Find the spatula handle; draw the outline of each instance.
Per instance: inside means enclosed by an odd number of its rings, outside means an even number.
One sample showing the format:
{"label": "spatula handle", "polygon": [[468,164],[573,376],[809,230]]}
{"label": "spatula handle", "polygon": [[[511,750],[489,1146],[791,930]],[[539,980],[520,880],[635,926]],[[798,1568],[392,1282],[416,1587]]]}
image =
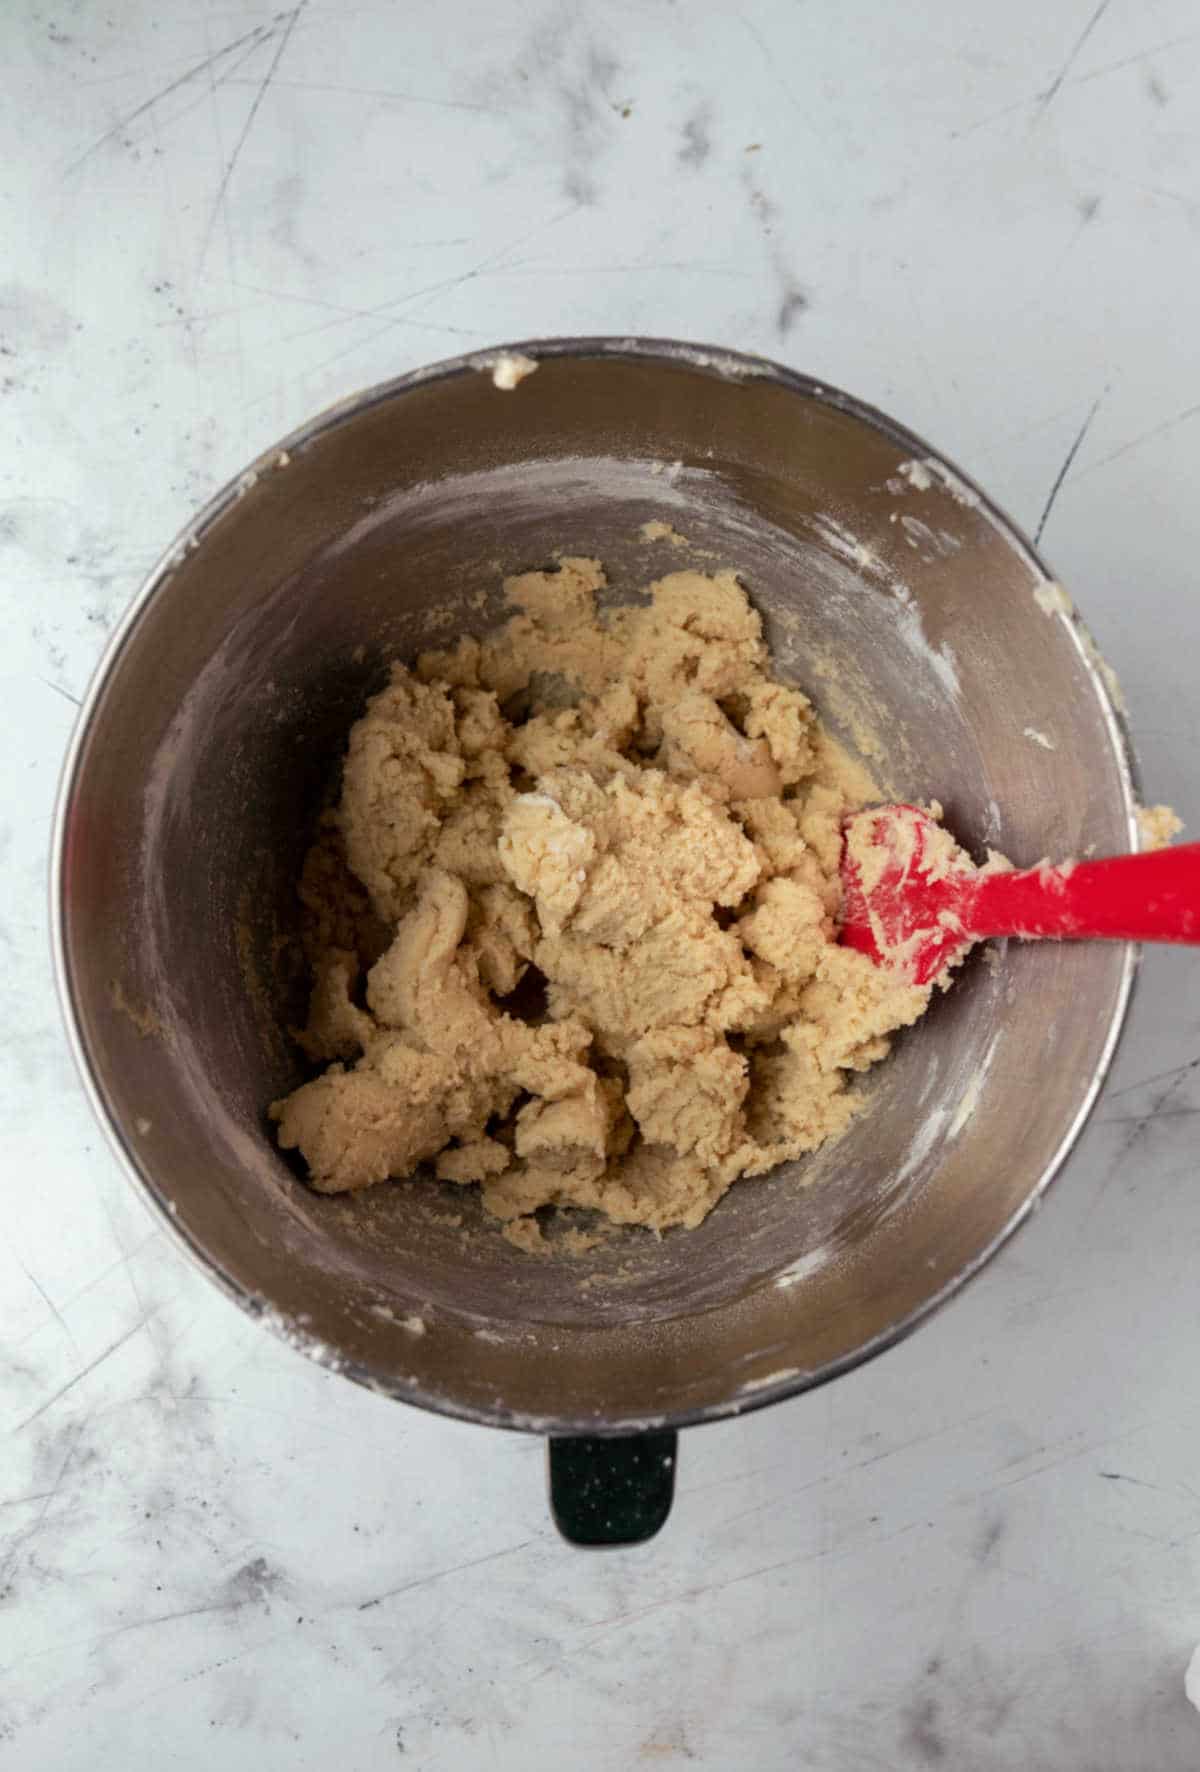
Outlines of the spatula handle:
{"label": "spatula handle", "polygon": [[1200,841],[1163,850],[987,876],[980,880],[971,910],[969,934],[976,937],[1009,935],[1069,939],[1105,938],[1162,942],[1200,943]]}

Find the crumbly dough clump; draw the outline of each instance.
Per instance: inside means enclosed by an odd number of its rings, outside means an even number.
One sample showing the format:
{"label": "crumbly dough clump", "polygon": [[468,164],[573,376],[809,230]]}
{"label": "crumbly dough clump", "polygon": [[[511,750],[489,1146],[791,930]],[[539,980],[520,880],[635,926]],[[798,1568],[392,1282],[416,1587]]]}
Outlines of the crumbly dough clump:
{"label": "crumbly dough clump", "polygon": [[1160,804],[1149,806],[1137,806],[1136,813],[1142,849],[1157,850],[1168,846],[1184,829],[1183,822],[1170,806]]}
{"label": "crumbly dough clump", "polygon": [[889,1033],[916,1020],[930,996],[836,943],[842,817],[878,794],[868,776],[824,734],[804,694],[773,679],[759,619],[733,573],[674,572],[651,585],[648,603],[596,614],[605,575],[596,560],[564,557],[558,568],[505,581],[514,616],[496,635],[400,665],[350,733],[340,805],[327,816],[300,883],[314,986],[302,1048],[327,1069],[271,1108],[281,1146],[302,1151],[314,1188],[331,1193],[411,1175],[423,1163],[445,1182],[480,1185],[484,1205],[522,1248],[540,1245],[531,1215],[546,1206],[593,1208],[619,1224],[696,1226],[733,1182],[809,1152],[843,1129],[863,1099],[847,1081],[887,1054]]}

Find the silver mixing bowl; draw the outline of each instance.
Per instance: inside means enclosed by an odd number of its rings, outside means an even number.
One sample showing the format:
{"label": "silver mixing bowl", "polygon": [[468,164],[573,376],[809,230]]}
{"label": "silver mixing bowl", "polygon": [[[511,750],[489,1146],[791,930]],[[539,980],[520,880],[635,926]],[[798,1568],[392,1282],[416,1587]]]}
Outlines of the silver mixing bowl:
{"label": "silver mixing bowl", "polygon": [[[975,958],[866,1085],[874,1098],[839,1143],[764,1179],[738,1184],[697,1231],[624,1234],[588,1259],[533,1259],[506,1244],[469,1194],[424,1180],[340,1198],[317,1197],[275,1146],[264,1108],[305,1074],[284,1029],[304,1011],[294,882],[319,809],[331,791],[348,729],[394,659],[496,622],[500,578],[572,550],[604,559],[618,599],[679,564],[735,566],[763,616],[777,662],[850,742],[878,735],[888,793],[941,800],[960,840],[1000,847],[1018,863],[1136,844],[1128,740],[1094,649],[1029,545],[985,496],[911,434],[850,397],[760,360],[675,343],[602,338],[521,345],[539,368],[511,392],[493,385],[491,352],[418,371],[341,404],[291,436],[220,494],[150,575],[96,673],[67,762],[57,821],[53,891],[58,972],[70,1037],[90,1098],[122,1161],[196,1258],[239,1304],[316,1357],[380,1392],[451,1415],[552,1435],[559,1454],[558,1505],[571,1533],[569,1491],[601,1496],[593,1537],[637,1535],[616,1518],[613,1472],[644,1495],[652,1465],[655,1521],[668,1505],[673,1429],[773,1402],[837,1375],[897,1340],[975,1272],[1035,1206],[1079,1132],[1110,1062],[1130,991],[1136,952],[1123,946],[1034,944]],[[649,554],[637,527],[651,517],[671,521],[690,545]],[[588,1436],[595,1483],[582,1482],[574,1435]],[[596,1466],[607,1437],[659,1433],[652,1445],[624,1442]]]}

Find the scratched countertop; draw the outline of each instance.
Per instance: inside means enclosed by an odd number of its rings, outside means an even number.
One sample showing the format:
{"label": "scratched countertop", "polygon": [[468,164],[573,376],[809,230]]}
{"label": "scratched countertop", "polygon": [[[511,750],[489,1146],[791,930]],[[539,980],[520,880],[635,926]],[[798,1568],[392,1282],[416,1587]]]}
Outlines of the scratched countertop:
{"label": "scratched countertop", "polygon": [[538,1441],[445,1422],[356,1391],[248,1323],[179,1256],[119,1173],[87,1111],[60,1034],[47,953],[44,871],[57,769],[88,674],[141,575],[198,505],[270,442],[330,400],[425,361],[514,338],[565,332],[675,334],[763,352],[876,402],[956,458],[1040,541],[1124,682],[1148,792],[1200,826],[1200,327],[1200,32],[1193,0],[1015,0],[1003,9],[938,0],[746,0],[741,8],[663,0],[224,3],[220,0],[9,0],[0,10],[0,616],[0,1088],[4,1229],[0,1253],[0,1766],[58,1772],[458,1769],[682,1764],[719,1770],[1198,1768],[1200,1720],[1183,1698],[1183,1670],[1200,1636],[1200,1185],[1200,957],[1150,955],[1114,1075],[1071,1164],[1037,1219],[955,1303],[904,1345],[817,1394],[683,1438],[676,1510],[652,1547],[591,1557],[566,1550],[550,1527]]}

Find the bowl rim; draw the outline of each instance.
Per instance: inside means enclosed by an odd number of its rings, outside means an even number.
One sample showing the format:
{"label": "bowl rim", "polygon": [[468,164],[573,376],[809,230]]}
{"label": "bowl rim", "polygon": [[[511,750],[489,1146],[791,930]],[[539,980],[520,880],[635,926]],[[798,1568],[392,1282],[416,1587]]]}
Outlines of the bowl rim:
{"label": "bowl rim", "polygon": [[[120,655],[147,609],[168,583],[174,570],[262,474],[332,429],[421,386],[494,369],[501,359],[615,359],[681,367],[729,381],[764,380],[864,423],[904,449],[983,515],[1047,587],[1058,583],[1032,541],[1000,505],[947,456],[874,405],[827,382],[767,358],[705,343],[633,335],[563,336],[505,343],[423,365],[335,400],[266,449],[224,484],[181,529],[148,570],[101,653],[84,694],[61,765],[55,796],[48,871],[50,942],[56,991],[71,1056],[89,1106],[121,1170],[191,1262],[250,1318],[265,1324],[278,1339],[369,1390],[455,1420],[542,1434],[612,1436],[695,1426],[747,1414],[826,1384],[900,1343],[959,1292],[1036,1212],[1081,1135],[1110,1070],[1127,1021],[1141,956],[1140,944],[1124,943],[1116,998],[1102,1049],[1081,1100],[1034,1187],[990,1241],[908,1314],[838,1359],[707,1406],[665,1411],[651,1419],[598,1421],[569,1413],[529,1416],[500,1404],[476,1407],[339,1353],[232,1276],[178,1220],[173,1203],[143,1169],[106,1105],[81,1028],[67,949],[64,866],[65,837],[82,758],[95,715]],[[1099,702],[1117,765],[1131,850],[1141,846],[1137,815],[1141,779],[1128,719],[1118,688],[1072,600],[1054,613],[1065,622]]]}

